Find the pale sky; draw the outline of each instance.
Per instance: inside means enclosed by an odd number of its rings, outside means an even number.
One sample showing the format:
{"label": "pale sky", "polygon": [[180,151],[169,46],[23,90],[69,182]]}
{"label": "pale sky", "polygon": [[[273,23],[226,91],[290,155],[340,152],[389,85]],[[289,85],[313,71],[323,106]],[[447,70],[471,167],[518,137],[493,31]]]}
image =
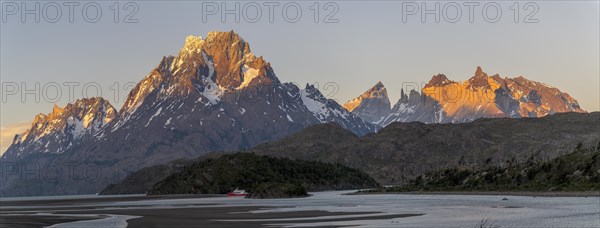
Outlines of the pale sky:
{"label": "pale sky", "polygon": [[[488,75],[497,73],[504,77],[522,76],[554,86],[574,97],[586,111],[600,111],[599,1],[562,1],[538,2],[524,10],[524,3],[519,6],[519,23],[514,22],[514,12],[509,9],[514,2],[499,2],[502,12],[498,22],[492,23],[485,20],[482,15],[483,1],[474,11],[474,23],[469,22],[467,6],[461,5],[462,17],[457,23],[449,23],[442,18],[440,23],[434,23],[434,15],[428,15],[426,23],[421,23],[420,14],[408,15],[405,23],[402,18],[403,2],[383,1],[371,2],[365,1],[337,2],[337,12],[333,17],[338,23],[323,23],[324,18],[336,8],[332,5],[323,10],[325,3],[320,4],[319,23],[314,23],[314,13],[310,7],[314,2],[298,1],[303,15],[296,23],[287,22],[282,15],[283,2],[274,11],[274,23],[269,22],[268,10],[261,1],[255,2],[263,8],[260,20],[255,23],[246,22],[242,14],[239,24],[229,14],[225,23],[221,22],[220,14],[206,16],[207,21],[203,22],[203,6],[201,2],[179,1],[137,2],[138,11],[132,19],[139,19],[138,23],[122,23],[123,18],[135,7],[124,9],[124,3],[120,5],[120,23],[113,23],[114,12],[109,9],[111,2],[99,2],[103,12],[98,23],[90,23],[81,18],[83,2],[75,10],[73,23],[68,23],[68,7],[62,6],[62,19],[54,23],[45,22],[53,15],[42,17],[38,24],[30,14],[25,24],[21,22],[20,14],[10,15],[3,4],[0,37],[0,74],[3,85],[0,123],[2,130],[0,151],[4,151],[11,141],[15,133],[23,130],[37,113],[49,113],[54,102],[63,107],[69,100],[69,89],[64,84],[75,83],[73,99],[83,98],[82,87],[100,85],[103,95],[119,110],[132,84],[140,80],[157,65],[163,56],[176,55],[188,35],[206,36],[209,31],[235,31],[248,41],[254,54],[263,56],[269,61],[280,80],[300,84],[319,83],[323,93],[343,103],[355,97],[381,80],[387,88],[392,104],[396,102],[403,84],[427,82],[433,74],[444,73],[454,81],[468,80],[479,64]],[[23,89],[35,90],[35,82],[40,82],[39,94],[48,93],[36,102],[33,94],[25,95],[25,102],[21,97]],[[20,90],[15,96],[4,90],[7,84],[16,84]],[[539,23],[522,23],[535,7],[538,11],[533,16]],[[327,82],[334,82],[338,89],[333,91],[322,88]],[[56,99],[55,85],[61,85],[61,99]],[[247,2],[240,2],[240,7],[255,11]],[[454,15],[453,7],[447,5],[449,18]],[[87,96],[96,96],[95,89],[90,89]],[[435,2],[425,2],[426,7],[435,7]],[[488,17],[493,19],[494,13],[488,8]],[[113,83],[118,83],[121,88],[116,90]],[[233,9],[235,2],[226,2]],[[442,8],[449,2],[439,2]],[[288,13],[288,19],[295,16]]]}

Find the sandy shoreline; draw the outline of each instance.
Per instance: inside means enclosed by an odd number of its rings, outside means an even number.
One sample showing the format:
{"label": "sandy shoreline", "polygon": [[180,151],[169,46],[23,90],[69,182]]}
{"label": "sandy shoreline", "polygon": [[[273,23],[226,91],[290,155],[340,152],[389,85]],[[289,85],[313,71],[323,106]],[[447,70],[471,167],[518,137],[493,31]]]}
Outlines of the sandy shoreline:
{"label": "sandy shoreline", "polygon": [[345,195],[383,195],[387,194],[424,195],[483,195],[506,196],[520,196],[543,197],[600,197],[600,191],[596,192],[498,192],[494,191],[486,192],[480,192],[476,191],[472,192],[456,191],[457,192],[449,191],[434,191],[428,192],[422,191],[424,192],[359,192],[349,193]]}

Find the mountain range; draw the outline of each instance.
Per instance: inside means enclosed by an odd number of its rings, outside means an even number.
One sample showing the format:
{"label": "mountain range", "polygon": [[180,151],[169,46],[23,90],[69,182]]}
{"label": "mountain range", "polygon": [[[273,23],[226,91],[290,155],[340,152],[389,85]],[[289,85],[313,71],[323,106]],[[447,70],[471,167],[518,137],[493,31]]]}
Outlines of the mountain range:
{"label": "mountain range", "polygon": [[472,121],[479,118],[486,118],[509,117],[513,118],[524,117],[540,117],[556,113],[569,112],[585,112],[574,98],[556,88],[543,83],[529,80],[521,76],[515,78],[501,77],[497,74],[490,76],[484,71],[478,66],[473,76],[464,82],[458,82],[452,81],[442,74],[434,75],[428,83],[419,91],[412,90],[407,94],[401,89],[401,97],[391,109],[387,91],[383,84],[379,82],[372,88],[342,106],[349,111],[369,122],[383,127],[395,122],[451,123],[463,123]]}
{"label": "mountain range", "polygon": [[[573,98],[555,88],[523,78],[501,78],[497,75],[489,76],[479,68],[471,79],[461,83],[451,81],[442,75],[437,75],[419,92],[413,90],[407,95],[403,92],[399,101],[391,108],[385,87],[380,83],[357,98],[343,105],[325,97],[318,89],[311,85],[300,88],[292,83],[281,82],[268,61],[251,53],[249,44],[237,34],[232,32],[211,32],[204,38],[189,35],[177,56],[165,56],[130,92],[124,104],[118,111],[106,100],[99,97],[81,99],[63,108],[55,106],[50,114],[40,114],[35,117],[30,129],[15,136],[12,144],[0,159],[0,168],[3,172],[3,183],[0,187],[0,196],[75,194],[96,193],[106,185],[117,182],[130,172],[146,167],[182,158],[192,158],[214,151],[236,151],[249,149],[259,144],[283,138],[315,124],[335,123],[357,136],[367,135],[395,122],[452,123],[468,122],[483,117],[538,117],[561,112],[584,112]],[[452,91],[481,93],[485,96],[467,96],[469,100],[456,99]]]}

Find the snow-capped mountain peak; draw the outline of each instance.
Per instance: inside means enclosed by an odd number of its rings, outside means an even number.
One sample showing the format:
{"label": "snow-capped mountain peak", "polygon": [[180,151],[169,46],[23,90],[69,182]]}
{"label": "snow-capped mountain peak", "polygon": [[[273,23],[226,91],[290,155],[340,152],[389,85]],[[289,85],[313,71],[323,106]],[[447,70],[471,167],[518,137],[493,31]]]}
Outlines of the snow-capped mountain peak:
{"label": "snow-capped mountain peak", "polygon": [[113,121],[117,116],[117,110],[106,100],[97,96],[96,98],[84,98],[67,105],[63,108],[55,105],[49,114],[40,114],[36,115],[30,129],[21,134],[15,136],[13,143],[6,151],[7,156],[24,156],[24,155],[38,152],[45,153],[60,153],[65,151],[82,140],[81,138],[90,137],[102,130],[105,126]]}
{"label": "snow-capped mountain peak", "polygon": [[146,76],[130,93],[121,111],[122,115],[128,116],[136,110],[148,95],[155,91],[162,94],[162,97],[175,96],[186,96],[191,93],[200,93],[208,102],[213,105],[219,102],[224,94],[246,89],[254,85],[280,83],[269,63],[261,57],[257,57],[251,53],[249,44],[237,34],[232,32],[210,32],[205,39],[199,36],[188,36],[182,48],[177,56],[163,57],[161,63]]}

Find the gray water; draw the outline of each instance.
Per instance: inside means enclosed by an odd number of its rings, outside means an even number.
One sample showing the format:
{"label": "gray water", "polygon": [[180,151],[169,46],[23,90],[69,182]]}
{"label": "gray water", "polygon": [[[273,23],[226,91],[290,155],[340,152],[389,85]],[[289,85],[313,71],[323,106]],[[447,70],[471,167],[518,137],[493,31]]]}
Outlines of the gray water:
{"label": "gray water", "polygon": [[[147,200],[123,202],[95,203],[91,206],[106,207],[141,206],[151,208],[219,207],[228,206],[271,206],[279,208],[249,212],[258,213],[317,210],[322,210],[334,212],[379,212],[383,214],[425,214],[420,216],[390,219],[331,222],[299,222],[295,219],[296,223],[285,223],[286,219],[256,220],[266,222],[273,221],[290,227],[301,226],[337,226],[384,227],[475,227],[480,224],[483,218],[490,221],[494,227],[600,227],[600,197],[541,197],[517,196],[461,195],[343,195],[344,191],[318,192],[307,198],[283,199],[247,199],[235,197],[153,200]],[[77,226],[89,225],[93,226],[102,225],[101,221],[92,220],[77,224]],[[322,216],[317,219],[356,217],[361,215],[347,215],[345,216]],[[87,197],[93,198],[98,196],[76,196],[81,199]],[[114,219],[128,219],[122,216]],[[219,204],[217,205],[197,205],[199,204]],[[248,220],[233,220],[239,222]],[[124,224],[120,221],[114,224]],[[35,199],[44,199],[43,196]]]}

